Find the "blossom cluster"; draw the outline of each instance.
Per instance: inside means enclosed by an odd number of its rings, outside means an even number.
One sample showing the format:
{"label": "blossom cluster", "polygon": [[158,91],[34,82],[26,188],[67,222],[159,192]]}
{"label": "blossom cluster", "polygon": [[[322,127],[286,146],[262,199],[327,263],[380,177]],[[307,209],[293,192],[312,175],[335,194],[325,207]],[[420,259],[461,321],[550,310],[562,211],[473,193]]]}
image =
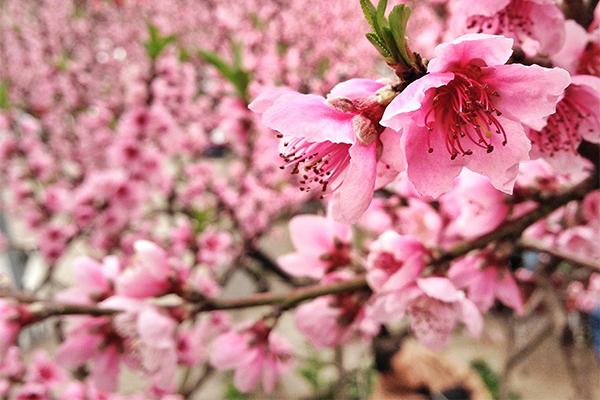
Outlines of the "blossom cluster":
{"label": "blossom cluster", "polygon": [[[0,249],[42,254],[48,277],[34,290],[20,290],[0,278],[0,397],[19,399],[81,398],[86,399],[189,398],[214,371],[232,371],[231,381],[238,391],[272,393],[303,357],[281,321],[288,314],[305,342],[317,349],[338,348],[352,342],[369,342],[385,331],[410,332],[424,345],[437,351],[448,344],[459,327],[476,339],[486,331],[485,317],[498,312],[538,316],[548,311],[534,294],[551,289],[565,314],[590,313],[600,306],[600,198],[597,158],[600,140],[600,6],[580,16],[554,0],[439,0],[395,2],[387,15],[387,2],[305,1],[287,0],[211,1],[207,8],[192,0],[140,1],[28,1],[4,0],[0,8],[0,74],[0,176],[2,208],[15,229],[0,237]],[[29,350],[23,339],[33,325],[51,326],[57,334],[50,352]],[[133,396],[124,396],[119,377],[129,372],[144,378]],[[244,296],[234,281],[242,275],[256,292]],[[234,310],[267,305],[266,311],[242,313]],[[387,67],[381,79],[370,79]]]}

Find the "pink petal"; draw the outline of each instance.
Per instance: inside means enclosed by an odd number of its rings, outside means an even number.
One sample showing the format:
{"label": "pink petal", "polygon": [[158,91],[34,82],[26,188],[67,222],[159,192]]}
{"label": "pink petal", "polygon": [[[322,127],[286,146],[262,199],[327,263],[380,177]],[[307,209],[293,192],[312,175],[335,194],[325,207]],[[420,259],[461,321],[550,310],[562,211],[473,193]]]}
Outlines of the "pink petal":
{"label": "pink petal", "polygon": [[276,385],[279,372],[278,364],[273,355],[270,355],[265,361],[265,365],[262,371],[262,386],[266,394],[272,393]]}
{"label": "pink petal", "polygon": [[249,352],[246,337],[235,332],[228,332],[217,337],[212,344],[212,350],[210,354],[210,362],[216,369],[228,369],[235,368],[242,363],[247,361],[249,355],[253,355],[253,353]]}
{"label": "pink petal", "polygon": [[382,187],[393,180],[398,174],[406,169],[406,162],[402,148],[401,134],[391,129],[385,129],[381,134],[379,139],[382,145],[382,150],[379,157],[377,177],[376,188]]}
{"label": "pink petal", "polygon": [[487,311],[491,308],[494,303],[495,298],[494,294],[497,276],[496,268],[487,268],[483,271],[481,271],[477,278],[469,284],[468,298],[477,305],[480,310]]}
{"label": "pink petal", "polygon": [[102,337],[98,335],[80,334],[69,334],[64,342],[62,343],[55,356],[56,361],[67,368],[76,368],[82,365],[90,359],[99,349],[100,342],[102,341]]}
{"label": "pink petal", "polygon": [[109,392],[113,392],[116,390],[119,371],[119,354],[114,346],[110,346],[102,352],[97,354],[90,362],[91,379],[100,390]]}
{"label": "pink petal", "polygon": [[420,274],[424,266],[421,255],[417,254],[407,259],[406,260],[400,269],[390,276],[381,289],[382,291],[401,290],[415,281]]}
{"label": "pink petal", "polygon": [[489,178],[491,184],[497,189],[506,193],[511,194],[518,174],[519,163],[529,159],[529,153],[531,148],[531,144],[521,124],[515,122],[503,117],[497,117],[497,119],[505,130],[507,138],[507,145],[502,145],[503,137],[494,131],[489,139],[494,147],[493,151],[488,154],[486,149],[481,148],[470,142],[465,141],[465,148],[471,149],[473,154],[463,158],[466,166],[471,170]]}
{"label": "pink petal", "polygon": [[463,67],[478,59],[484,61],[487,66],[495,66],[505,64],[512,54],[513,40],[502,36],[483,34],[465,34],[449,42],[438,45],[435,49],[435,57],[431,59],[428,65],[428,70],[430,73],[437,72],[445,72],[457,68]]}
{"label": "pink petal", "polygon": [[350,224],[356,222],[369,206],[372,200],[376,177],[376,141],[368,146],[358,143],[350,147],[349,152],[351,158],[350,163],[342,184],[333,194],[332,203],[332,215],[335,220],[341,223],[346,223]]}
{"label": "pink petal", "polygon": [[234,379],[234,383],[237,389],[244,393],[252,391],[256,386],[261,378],[261,374],[264,368],[264,355],[257,353],[254,359],[240,366],[235,370]]}
{"label": "pink petal", "polygon": [[589,38],[588,34],[583,27],[573,20],[567,20],[565,23],[565,39],[561,50],[553,55],[552,58],[554,65],[565,69],[572,73],[576,73],[580,58],[588,42]]}
{"label": "pink petal", "polygon": [[103,265],[95,260],[88,257],[80,257],[74,261],[74,272],[77,284],[88,290],[92,290],[101,292],[107,289],[109,284],[103,272]]}
{"label": "pink petal", "polygon": [[[407,166],[407,175],[410,181],[418,192],[423,195],[437,197],[443,193],[448,192],[452,187],[452,182],[459,174],[462,168],[462,157],[451,160],[442,137],[434,131],[430,134],[426,128],[413,127],[403,134],[403,142],[406,156]],[[429,134],[433,151],[429,154],[429,147],[427,140]]]}
{"label": "pink petal", "polygon": [[541,47],[540,52],[544,54],[555,54],[561,49],[565,40],[565,20],[564,15],[554,0],[546,1],[535,1],[530,1],[531,8],[528,14],[535,17],[535,23],[532,24],[532,32],[531,36],[539,42]]}
{"label": "pink petal", "polygon": [[293,93],[291,89],[284,87],[277,87],[271,88],[263,89],[259,94],[248,106],[249,109],[254,112],[260,114],[264,113],[268,108],[272,106],[275,101],[284,94]]}
{"label": "pink petal", "polygon": [[321,216],[305,214],[307,215],[299,215],[292,218],[289,223],[289,229],[292,242],[295,248],[301,252],[317,257],[331,250],[334,245],[334,237],[328,228],[330,221],[326,218]]}
{"label": "pink petal", "polygon": [[600,78],[595,76],[583,75],[577,75],[572,77],[572,84],[567,91],[567,97],[578,105],[580,109],[589,115],[580,125],[579,132],[585,140],[595,143],[600,143]]}
{"label": "pink petal", "polygon": [[326,97],[329,99],[339,98],[358,99],[365,98],[375,94],[375,92],[384,86],[384,84],[370,79],[361,79],[355,78],[337,84]]}
{"label": "pink petal", "polygon": [[467,14],[469,16],[477,15],[488,16],[492,16],[506,7],[512,0],[479,0],[475,1],[467,0],[459,0],[456,7],[455,12]]}
{"label": "pink petal", "polygon": [[568,72],[559,68],[546,68],[536,65],[526,66],[518,64],[502,65],[484,69],[482,80],[495,89],[499,94],[494,103],[497,109],[509,118],[522,123],[536,130],[541,130],[546,124],[547,117],[555,112],[557,103],[562,97],[571,80]]}
{"label": "pink petal", "polygon": [[292,276],[313,278],[314,279],[321,279],[325,273],[326,266],[324,262],[319,259],[318,257],[303,253],[290,253],[278,258],[277,261],[281,268]]}
{"label": "pink petal", "polygon": [[523,299],[520,291],[511,273],[506,271],[502,279],[497,282],[496,291],[496,295],[499,300],[504,304],[509,307],[513,309],[520,315],[524,312],[523,305]]}
{"label": "pink petal", "polygon": [[461,299],[462,292],[456,289],[456,288],[449,279],[440,277],[432,277],[428,278],[422,278],[417,280],[418,287],[429,297],[440,300],[444,302],[454,302]]}
{"label": "pink petal", "polygon": [[174,320],[157,311],[154,307],[147,307],[139,314],[137,322],[137,330],[139,334],[139,338],[143,341],[153,346],[163,348],[174,347],[174,335],[177,324]]}
{"label": "pink petal", "polygon": [[426,75],[410,84],[397,96],[393,100],[386,108],[382,117],[380,124],[398,131],[404,129],[410,119],[408,114],[420,109],[422,107],[426,94],[429,89],[437,88],[446,84],[454,78],[454,74],[450,73],[437,73]]}
{"label": "pink petal", "polygon": [[480,272],[476,266],[480,259],[476,257],[465,257],[453,263],[448,272],[448,277],[456,287],[463,288],[467,286],[478,276]]}
{"label": "pink petal", "polygon": [[324,98],[314,95],[306,95],[298,93],[289,93],[281,96],[263,113],[263,123],[272,129],[278,131],[285,136],[302,137],[312,142],[318,142],[329,141],[335,143],[343,143],[352,144],[355,138],[351,120],[355,114],[338,111],[327,105]]}
{"label": "pink petal", "polygon": [[467,329],[472,336],[476,338],[480,337],[481,333],[483,329],[483,319],[481,314],[477,308],[472,302],[467,299],[464,299],[459,303],[461,315],[461,319],[465,325]]}

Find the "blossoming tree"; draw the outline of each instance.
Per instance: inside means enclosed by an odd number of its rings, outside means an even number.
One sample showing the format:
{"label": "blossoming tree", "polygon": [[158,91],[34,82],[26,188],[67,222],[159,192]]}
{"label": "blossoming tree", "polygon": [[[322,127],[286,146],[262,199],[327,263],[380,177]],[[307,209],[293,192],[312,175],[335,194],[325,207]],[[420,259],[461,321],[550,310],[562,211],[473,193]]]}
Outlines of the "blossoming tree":
{"label": "blossoming tree", "polygon": [[[350,391],[348,381],[361,374],[344,367],[343,350],[358,342],[365,350],[373,342],[375,365],[385,374],[377,344],[391,336],[413,335],[424,347],[440,351],[462,327],[473,339],[485,335],[491,318],[507,322],[505,376],[550,333],[559,333],[577,399],[594,396],[572,349],[586,327],[587,316],[600,306],[600,162],[600,8],[597,1],[511,0],[360,1],[232,0],[112,0],[0,0],[0,209],[9,224],[1,236],[0,247],[10,255],[20,254],[43,263],[44,276],[32,283],[3,276],[0,282],[0,399],[193,399],[214,374],[232,380],[223,397],[244,398],[242,392],[296,398],[277,382],[299,371],[322,398],[368,398],[368,393]],[[313,350],[331,350],[339,377],[325,392],[314,363],[328,364]],[[541,323],[522,343],[509,342],[530,319]],[[127,373],[143,378],[139,384],[122,379]],[[509,396],[506,378],[498,396]]]}

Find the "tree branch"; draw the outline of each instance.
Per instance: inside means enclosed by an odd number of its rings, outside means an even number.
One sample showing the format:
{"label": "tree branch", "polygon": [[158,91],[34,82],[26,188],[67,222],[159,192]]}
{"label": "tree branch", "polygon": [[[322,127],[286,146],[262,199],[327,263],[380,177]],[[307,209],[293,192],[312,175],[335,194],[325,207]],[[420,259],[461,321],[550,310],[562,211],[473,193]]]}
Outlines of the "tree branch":
{"label": "tree branch", "polygon": [[600,260],[594,259],[588,259],[575,254],[569,253],[563,250],[556,248],[550,248],[539,242],[529,239],[522,239],[518,242],[522,248],[545,253],[570,263],[574,265],[586,268],[591,270],[600,272]]}
{"label": "tree branch", "polygon": [[[186,296],[192,314],[218,310],[228,310],[271,305],[279,306],[280,311],[287,310],[305,301],[325,295],[333,295],[353,291],[361,290],[370,291],[364,274],[352,279],[325,285],[318,284],[297,288],[290,291],[278,293],[274,292],[259,293],[244,297],[228,299],[207,299],[201,296]],[[582,199],[585,194],[594,189],[594,179],[590,178],[562,193],[546,197],[542,203],[535,209],[516,219],[507,221],[495,230],[472,241],[460,244],[449,250],[441,252],[433,257],[430,266],[440,266],[448,262],[465,255],[473,250],[485,247],[489,244],[500,240],[517,239],[527,227],[569,202]],[[113,315],[119,311],[89,306],[80,306],[60,304],[45,301],[26,295],[15,296],[15,293],[0,290],[0,297],[11,297],[19,301],[19,296],[27,303],[41,303],[43,307],[38,315],[44,318],[61,315]]]}

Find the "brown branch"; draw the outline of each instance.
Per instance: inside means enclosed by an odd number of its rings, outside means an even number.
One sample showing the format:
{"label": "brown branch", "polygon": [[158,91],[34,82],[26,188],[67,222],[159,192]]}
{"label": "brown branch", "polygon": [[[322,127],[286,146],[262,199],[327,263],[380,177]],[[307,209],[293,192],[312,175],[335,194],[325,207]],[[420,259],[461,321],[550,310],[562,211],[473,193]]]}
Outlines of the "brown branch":
{"label": "brown branch", "polygon": [[[325,295],[333,295],[351,291],[364,290],[369,290],[364,274],[349,280],[325,285],[318,284],[302,287],[285,292],[277,293],[273,292],[259,293],[245,297],[226,299],[207,299],[203,297],[186,296],[189,302],[197,302],[191,309],[192,314],[210,311],[239,309],[260,306],[276,305],[281,310],[287,310],[305,301]],[[451,249],[433,256],[430,265],[439,266],[462,256],[476,249],[483,248],[496,241],[518,238],[527,227],[569,202],[582,199],[594,186],[594,179],[591,178],[562,193],[552,196],[548,196],[540,206],[518,218],[507,221],[493,232],[482,236],[472,241],[460,244]],[[118,311],[105,309],[89,306],[74,306],[41,301],[49,309],[40,316],[47,317],[61,315],[111,315]],[[36,302],[36,299],[26,298],[27,302]]]}
{"label": "brown branch", "polygon": [[593,271],[600,271],[600,260],[596,259],[590,259],[556,248],[550,248],[541,243],[534,240],[521,238],[519,244],[522,248],[536,251],[546,253],[576,266],[584,267]]}

